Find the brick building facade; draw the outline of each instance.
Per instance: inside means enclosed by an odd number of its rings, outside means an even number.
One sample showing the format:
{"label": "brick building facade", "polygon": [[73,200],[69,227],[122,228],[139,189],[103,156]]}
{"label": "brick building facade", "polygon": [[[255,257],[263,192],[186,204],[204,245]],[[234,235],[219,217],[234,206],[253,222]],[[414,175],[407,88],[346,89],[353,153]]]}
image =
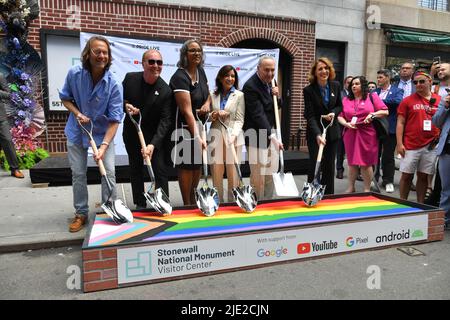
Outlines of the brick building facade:
{"label": "brick building facade", "polygon": [[[242,13],[234,11],[206,8],[122,0],[40,0],[40,15],[30,26],[29,43],[39,51],[45,44],[41,42],[41,30],[57,30],[71,32],[78,31],[129,37],[136,37],[161,40],[182,41],[192,38],[198,39],[205,45],[213,46],[232,47],[242,41],[253,39],[260,39],[272,42],[281,50],[287,53],[291,60],[291,77],[289,86],[290,98],[290,133],[295,135],[298,129],[306,125],[303,116],[303,102],[302,89],[307,83],[307,74],[315,53],[315,23],[310,21],[266,15]],[[51,152],[66,152],[64,128],[69,113],[52,111],[46,114],[48,134],[40,136],[45,148]],[[73,29],[74,9],[78,10],[81,19],[76,29]],[[301,146],[305,143],[302,138]]]}

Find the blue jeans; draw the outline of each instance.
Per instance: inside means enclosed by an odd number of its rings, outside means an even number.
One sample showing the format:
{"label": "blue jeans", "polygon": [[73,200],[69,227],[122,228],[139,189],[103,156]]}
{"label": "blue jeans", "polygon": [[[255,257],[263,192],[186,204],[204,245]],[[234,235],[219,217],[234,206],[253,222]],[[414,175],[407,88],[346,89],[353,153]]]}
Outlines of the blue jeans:
{"label": "blue jeans", "polygon": [[446,215],[446,220],[450,218],[450,177],[448,172],[450,171],[450,154],[443,153],[439,157],[439,170],[441,181],[442,191],[441,189],[440,207],[445,211]]}
{"label": "blue jeans", "polygon": [[[87,175],[87,169],[88,149],[82,146],[74,144],[68,140],[67,145],[69,162],[71,167],[72,175],[73,202],[76,214],[84,215],[87,216],[89,211],[88,200]],[[106,174],[113,190],[112,195],[112,199],[116,199],[116,190],[115,186],[116,182],[115,175],[115,155],[113,142],[111,143],[107,149],[103,158],[103,162],[106,170]],[[110,193],[108,186],[104,178],[103,177],[101,182],[102,198],[102,204],[108,200]]]}

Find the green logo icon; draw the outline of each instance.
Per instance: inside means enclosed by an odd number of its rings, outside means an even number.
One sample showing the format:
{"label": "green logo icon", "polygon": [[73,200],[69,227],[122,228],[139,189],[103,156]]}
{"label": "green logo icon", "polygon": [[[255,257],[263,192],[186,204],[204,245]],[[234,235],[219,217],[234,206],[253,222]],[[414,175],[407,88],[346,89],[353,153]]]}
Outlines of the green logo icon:
{"label": "green logo icon", "polygon": [[415,230],[412,235],[412,238],[423,237],[424,235],[422,230]]}

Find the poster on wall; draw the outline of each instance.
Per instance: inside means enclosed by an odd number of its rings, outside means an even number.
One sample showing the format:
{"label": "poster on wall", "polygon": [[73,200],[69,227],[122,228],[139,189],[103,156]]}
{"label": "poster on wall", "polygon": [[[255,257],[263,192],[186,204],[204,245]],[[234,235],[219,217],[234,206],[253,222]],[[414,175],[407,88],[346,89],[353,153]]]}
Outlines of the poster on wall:
{"label": "poster on wall", "polygon": [[73,65],[81,64],[80,55],[81,52],[78,39],[74,37],[57,35],[47,35],[47,45],[46,49],[47,55],[48,92],[49,98],[49,111],[68,111],[63,105],[59,97],[59,93],[64,83],[67,72]]}
{"label": "poster on wall", "polygon": [[[177,69],[177,63],[179,59],[182,43],[134,39],[101,35],[110,41],[113,60],[110,70],[121,83],[127,73],[142,71],[142,54],[149,49],[155,49],[161,52],[164,62],[161,77],[168,83]],[[50,35],[47,38],[47,57],[49,92],[49,111],[67,111],[60,101],[58,92],[63,86],[67,72],[73,65],[80,63],[80,55],[88,39],[96,34],[80,32],[80,39],[74,37]],[[214,90],[216,75],[221,67],[228,64],[233,65],[238,72],[240,88],[256,71],[259,58],[265,54],[275,58],[277,72],[279,57],[279,49],[252,49],[228,48],[204,46],[205,62],[204,67],[210,90]],[[114,140],[116,155],[127,155],[122,138],[122,126],[121,124]]]}

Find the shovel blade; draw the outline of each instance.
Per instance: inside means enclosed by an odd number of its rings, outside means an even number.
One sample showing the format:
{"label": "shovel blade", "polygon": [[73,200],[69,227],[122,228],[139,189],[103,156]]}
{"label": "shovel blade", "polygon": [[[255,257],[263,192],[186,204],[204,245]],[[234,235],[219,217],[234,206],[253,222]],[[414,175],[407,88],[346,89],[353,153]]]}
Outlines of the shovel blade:
{"label": "shovel blade", "polygon": [[170,215],[172,212],[172,206],[171,206],[169,197],[166,194],[161,188],[157,188],[153,194],[149,191],[144,193],[144,195],[147,200],[154,209],[158,212],[164,216]]}
{"label": "shovel blade", "polygon": [[235,200],[239,207],[243,209],[244,211],[249,213],[254,211],[256,209],[257,201],[256,193],[252,187],[250,186],[238,186],[240,187],[233,188],[233,193]]}
{"label": "shovel blade", "polygon": [[278,196],[282,196],[295,197],[299,195],[299,192],[296,185],[293,175],[289,172],[290,173],[273,173],[272,175],[275,188],[275,191]]}
{"label": "shovel blade", "polygon": [[219,206],[219,198],[217,189],[209,187],[206,183],[203,186],[195,191],[195,195],[196,201],[198,207],[204,215],[209,217],[214,215],[217,210]]}
{"label": "shovel blade", "polygon": [[314,206],[323,198],[326,186],[323,186],[317,183],[309,183],[305,182],[303,188],[301,195],[301,197],[305,204],[310,207]]}
{"label": "shovel blade", "polygon": [[131,223],[133,222],[133,216],[131,210],[124,204],[122,200],[118,199],[112,201],[110,200],[107,201],[101,205],[102,208],[106,213],[116,224]]}

